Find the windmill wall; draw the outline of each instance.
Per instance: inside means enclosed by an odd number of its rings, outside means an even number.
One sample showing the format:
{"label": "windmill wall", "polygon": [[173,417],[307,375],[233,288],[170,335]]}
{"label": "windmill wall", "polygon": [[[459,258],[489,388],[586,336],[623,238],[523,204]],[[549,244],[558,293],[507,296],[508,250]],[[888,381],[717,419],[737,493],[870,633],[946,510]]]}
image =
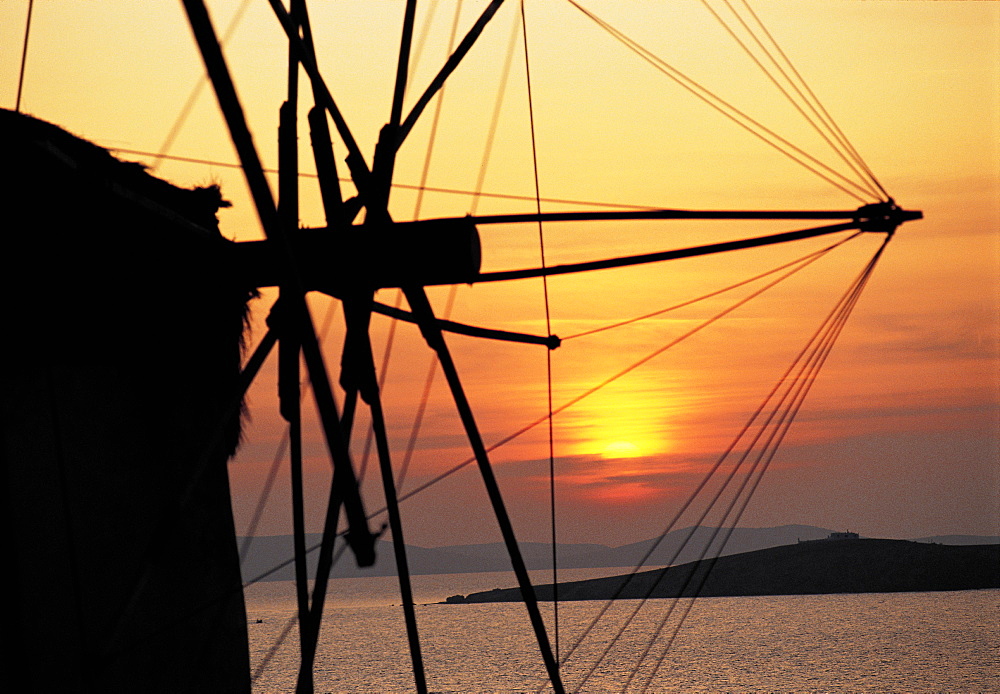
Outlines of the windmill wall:
{"label": "windmill wall", "polygon": [[250,691],[246,625],[226,466],[239,438],[238,377],[248,291],[234,286],[228,268],[232,244],[219,237],[215,214],[222,202],[218,189],[181,190],[50,124],[0,110],[0,140],[10,184],[3,186],[4,233],[2,263],[5,359],[0,370],[0,462],[2,466],[3,576],[7,606],[3,628],[14,646],[3,653],[7,673],[26,673],[29,691]]}

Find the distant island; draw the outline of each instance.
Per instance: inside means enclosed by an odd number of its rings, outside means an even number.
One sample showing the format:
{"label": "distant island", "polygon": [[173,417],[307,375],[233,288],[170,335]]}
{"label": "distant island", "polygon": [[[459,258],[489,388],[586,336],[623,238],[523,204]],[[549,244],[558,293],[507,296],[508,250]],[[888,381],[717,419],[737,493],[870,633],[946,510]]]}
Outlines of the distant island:
{"label": "distant island", "polygon": [[[720,557],[713,563],[707,560],[625,575],[557,584],[559,601],[651,598],[691,597],[705,580],[697,594],[704,597],[959,590],[1000,588],[1000,544],[953,546],[901,540],[851,538],[804,542]],[[449,597],[446,602],[452,604],[521,601],[519,589],[509,588]],[[538,600],[553,600],[553,585],[535,586]]]}
{"label": "distant island", "polygon": [[[565,569],[588,568],[634,567],[648,554],[648,566],[683,563],[697,558],[699,548],[718,534],[717,528],[699,526],[674,530],[659,540],[650,539],[615,547],[591,543],[579,544],[561,543],[557,545],[559,566]],[[411,575],[499,572],[512,572],[511,564],[503,542],[430,547],[405,546]],[[291,535],[238,538],[239,544],[248,548],[243,566],[244,581],[264,575],[264,580],[294,580],[294,568],[289,560],[293,555],[293,539]],[[831,531],[825,528],[803,525],[785,525],[771,528],[736,528],[730,535],[723,553],[732,554],[794,543],[798,540],[825,538]],[[376,543],[377,562],[374,566],[360,569],[350,560],[338,562],[332,571],[332,577],[396,576],[395,560],[391,542],[381,540]],[[522,555],[528,569],[544,570],[552,566],[552,547],[549,543],[519,542]],[[322,536],[311,534],[306,537],[306,546],[318,546]],[[317,552],[307,556],[310,574],[314,574]],[[969,537],[948,544],[969,544]],[[984,539],[978,544],[992,541]]]}
{"label": "distant island", "polygon": [[[709,542],[714,550],[721,540],[717,528],[698,526],[674,530],[658,540],[650,539],[615,547],[593,544],[557,544],[559,568],[566,569],[621,568],[623,572],[637,565],[648,555],[645,565],[651,567],[682,564],[698,560],[701,548]],[[490,543],[426,548],[412,545],[406,547],[411,575],[498,572],[511,572],[510,561],[503,543]],[[273,581],[294,580],[293,539],[291,535],[236,538],[245,558],[242,564],[243,579]],[[786,545],[793,545],[800,541],[826,539],[835,530],[805,525],[784,525],[775,527],[725,529],[729,538],[722,555],[737,554]],[[374,566],[360,569],[348,556],[335,564],[332,573],[334,578],[354,578],[397,575],[391,542],[381,540],[376,543],[377,562]],[[547,543],[520,542],[521,552],[528,569],[544,570],[552,566],[552,546]],[[915,538],[916,542],[956,545],[1000,544],[1000,536],[951,535]],[[306,556],[310,575],[315,575],[318,552],[313,551]],[[306,538],[307,547],[319,547],[321,535],[309,534]]]}

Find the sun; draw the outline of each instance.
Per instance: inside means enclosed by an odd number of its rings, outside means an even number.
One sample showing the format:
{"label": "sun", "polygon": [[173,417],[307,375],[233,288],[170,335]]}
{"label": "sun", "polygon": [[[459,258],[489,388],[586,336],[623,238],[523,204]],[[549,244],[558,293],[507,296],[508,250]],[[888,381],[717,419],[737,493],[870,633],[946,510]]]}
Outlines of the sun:
{"label": "sun", "polygon": [[642,456],[643,454],[640,448],[632,442],[621,440],[610,443],[604,447],[600,454],[603,459],[610,459],[633,458]]}

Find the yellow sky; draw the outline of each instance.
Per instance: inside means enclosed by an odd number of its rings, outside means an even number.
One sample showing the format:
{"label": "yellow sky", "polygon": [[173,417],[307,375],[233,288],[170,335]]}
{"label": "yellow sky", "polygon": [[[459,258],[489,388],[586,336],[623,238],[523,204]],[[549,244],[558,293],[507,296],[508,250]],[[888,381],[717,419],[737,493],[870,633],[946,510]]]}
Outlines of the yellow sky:
{"label": "yellow sky", "polygon": [[[927,215],[897,234],[830,361],[749,520],[760,524],[802,522],[897,536],[952,532],[1000,533],[997,518],[997,311],[1000,306],[1000,46],[1000,4],[988,2],[799,1],[754,3],[755,9],[845,133],[899,203]],[[527,12],[541,191],[547,197],[673,207],[853,209],[861,204],[760,143],[676,86],[561,0],[531,0]],[[557,454],[566,460],[561,477],[568,540],[636,541],[659,530],[655,504],[673,503],[691,484],[692,475],[725,443],[873,251],[878,239],[866,237],[845,249],[557,418]],[[21,109],[110,148],[157,152],[203,70],[179,4],[138,2],[92,3],[54,0],[36,4]],[[676,67],[826,161],[836,161],[699,3],[588,2],[585,6]],[[792,247],[553,280],[550,284],[554,333],[569,334],[662,308],[746,278],[828,244],[823,240]],[[388,112],[402,3],[354,1],[312,7],[320,66],[367,158]],[[517,5],[509,0],[448,86],[427,185],[468,190],[475,188]],[[489,444],[545,412],[545,356],[541,348],[487,343],[456,337],[450,341]],[[648,322],[568,342],[552,354],[555,405],[576,396],[730,303],[727,296]],[[277,106],[283,98],[284,47],[265,2],[255,2],[226,46],[231,67],[265,165],[274,167]],[[721,224],[547,225],[549,262],[564,262],[797,228],[794,222],[737,226]],[[515,59],[484,184],[489,192],[533,195],[523,57]],[[539,282],[460,288],[455,307],[456,320],[541,334],[545,329]],[[495,453],[505,488],[525,499],[511,501],[522,537],[544,539],[534,527],[545,479],[547,444],[543,427]],[[273,374],[265,374],[253,391],[253,434],[233,470],[238,519],[242,519],[281,432],[273,411]],[[386,394],[394,444],[404,446],[429,360],[415,330],[400,329]],[[165,161],[156,173],[182,186],[218,181],[235,207],[221,214],[223,233],[238,240],[261,236],[241,178],[233,169]],[[417,482],[469,455],[439,378],[411,474]],[[210,91],[205,90],[169,153],[222,162],[236,161]],[[0,106],[14,107],[27,1],[0,4]],[[538,263],[537,229],[482,227],[486,270]],[[412,502],[413,543],[441,543],[434,533],[451,516],[434,505],[449,494],[471,494],[476,478],[468,472],[426,503]],[[412,81],[409,104],[443,60],[453,3],[439,3]],[[429,109],[399,155],[397,182],[419,182],[432,115]],[[474,205],[470,196],[427,194],[420,216],[463,215]],[[302,223],[319,226],[324,220],[312,179],[303,181]],[[531,211],[534,203],[483,199],[478,212]],[[413,192],[395,191],[392,210],[398,220],[415,216]],[[823,472],[857,481],[839,488],[839,505],[822,489]],[[212,4],[217,26],[227,26],[237,2]],[[455,541],[477,540],[489,523],[454,532]],[[461,26],[467,27],[485,3],[468,2]],[[322,479],[324,464],[314,444],[311,473]],[[906,498],[885,491],[906,475]],[[636,519],[620,531],[601,516]],[[311,170],[307,135],[302,134],[303,170]],[[386,322],[375,319],[376,346],[383,344]],[[447,292],[434,290],[431,298],[442,311]],[[629,452],[618,462],[606,456],[609,449]],[[333,366],[340,336],[328,340]],[[266,530],[286,531],[277,519]]]}

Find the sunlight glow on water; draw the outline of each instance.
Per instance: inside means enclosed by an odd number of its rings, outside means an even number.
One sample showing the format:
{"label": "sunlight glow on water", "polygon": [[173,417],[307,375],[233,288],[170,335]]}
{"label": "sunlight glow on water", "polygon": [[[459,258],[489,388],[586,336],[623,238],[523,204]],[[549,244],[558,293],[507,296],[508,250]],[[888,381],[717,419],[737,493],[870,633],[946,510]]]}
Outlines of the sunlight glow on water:
{"label": "sunlight glow on water", "polygon": [[[913,692],[1000,692],[995,673],[1000,669],[1000,590],[963,592],[718,598],[699,599],[647,691],[654,692]],[[432,692],[528,692],[537,690],[545,680],[541,661],[522,604],[420,605],[417,610],[428,683]],[[332,581],[333,601],[325,617],[315,674],[316,692],[395,692],[414,691],[405,634],[393,578]],[[567,690],[589,692],[619,691],[662,617],[667,600],[652,601],[581,689],[580,681],[638,601],[621,601],[613,606],[593,634],[563,668]],[[296,608],[291,582],[256,585],[247,592],[252,665],[256,668]],[[511,584],[507,574],[462,574],[414,577],[417,602],[444,600],[445,596]],[[254,686],[254,692],[294,691],[298,657],[298,634],[295,628]],[[592,601],[560,604],[560,647],[564,654],[602,604]],[[651,671],[648,665],[639,669],[628,691],[640,691]],[[661,657],[662,639],[650,650],[652,662]],[[542,609],[551,630],[552,605],[544,604]]]}

